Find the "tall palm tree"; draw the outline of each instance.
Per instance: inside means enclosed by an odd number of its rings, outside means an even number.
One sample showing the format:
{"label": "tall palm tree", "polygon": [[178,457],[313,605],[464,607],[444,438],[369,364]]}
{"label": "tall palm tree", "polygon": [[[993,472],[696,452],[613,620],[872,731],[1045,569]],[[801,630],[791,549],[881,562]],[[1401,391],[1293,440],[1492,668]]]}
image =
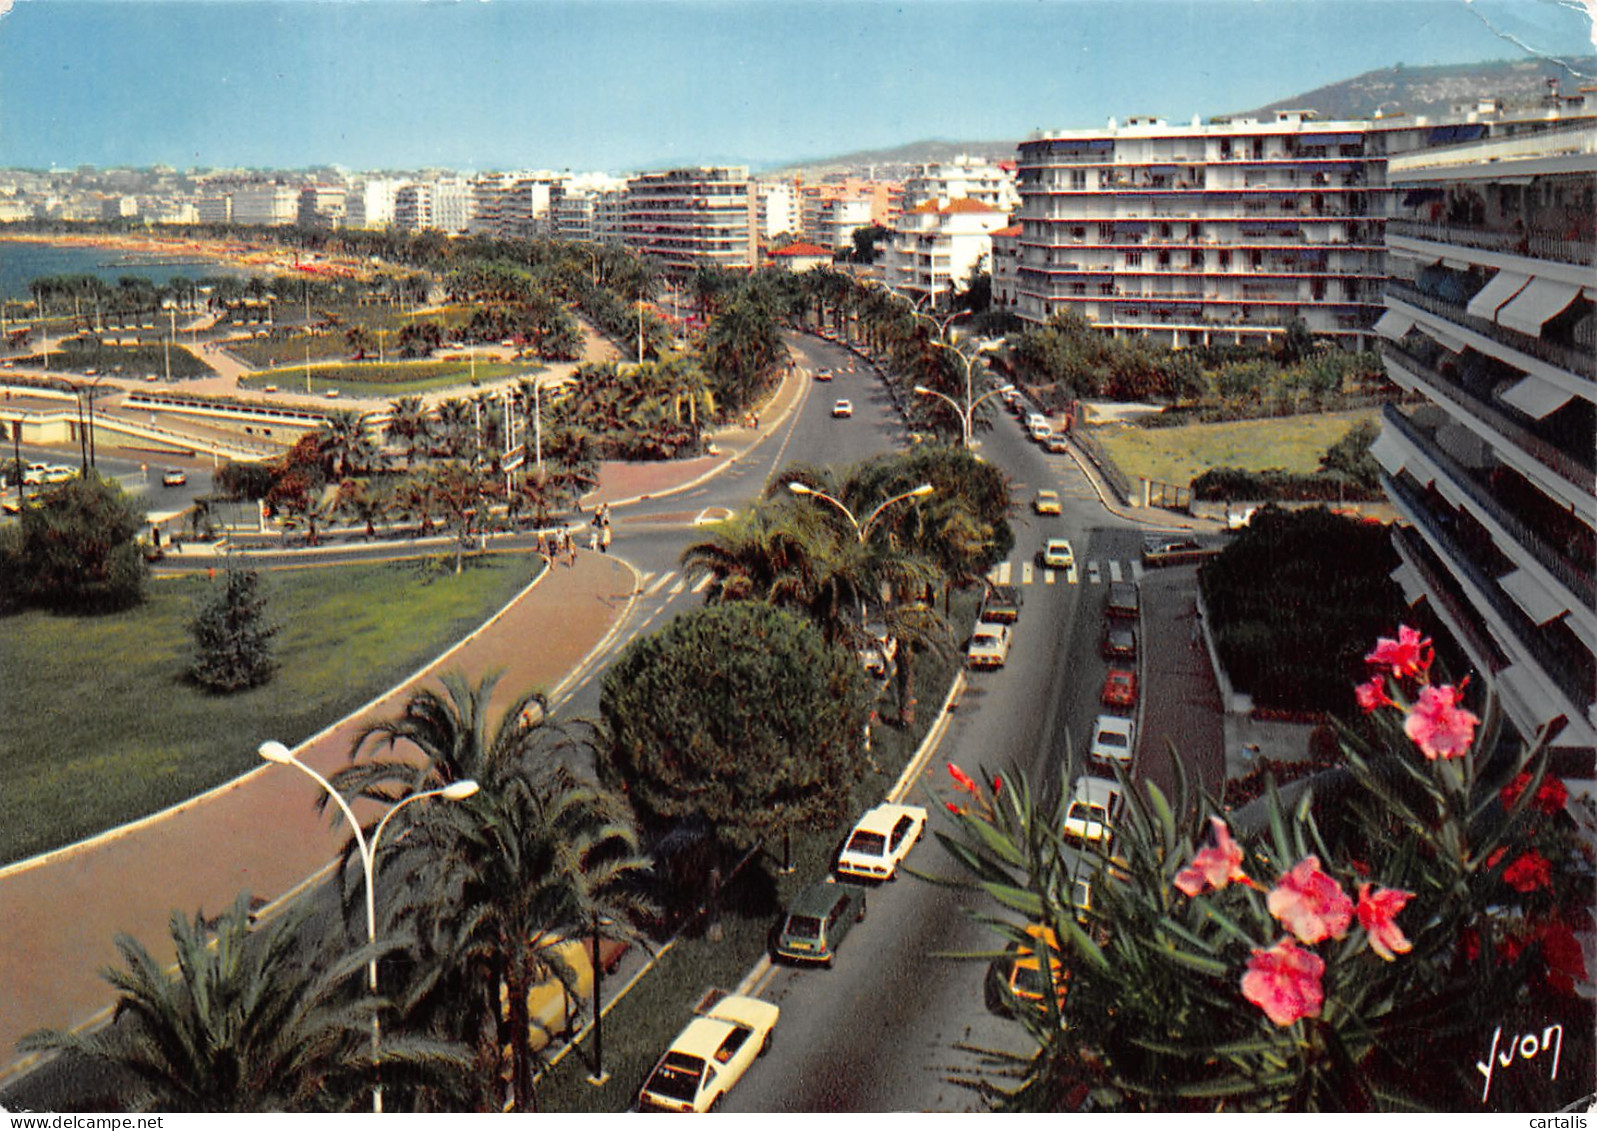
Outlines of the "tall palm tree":
{"label": "tall palm tree", "polygon": [[647,868],[626,802],[561,766],[519,758],[468,803],[416,812],[412,829],[394,842],[407,878],[390,913],[424,941],[404,1003],[409,1021],[440,1039],[457,1039],[475,1047],[481,1076],[498,1081],[509,1067],[512,1107],[520,1111],[535,1110],[534,1075],[538,1053],[533,1044],[527,994],[539,983],[557,979],[574,990],[574,975],[560,955],[559,944],[603,927],[610,935],[638,939],[629,922],[641,905],[633,894],[632,879]]}
{"label": "tall palm tree", "polygon": [[384,437],[387,442],[401,444],[405,448],[407,470],[414,463],[416,452],[426,446],[429,436],[429,423],[423,401],[418,396],[405,396],[391,402],[389,420],[385,426]]}
{"label": "tall palm tree", "polygon": [[356,1109],[368,1100],[379,1065],[402,1064],[433,1087],[453,1090],[452,1080],[466,1060],[462,1046],[396,1034],[382,1044],[379,1062],[370,1057],[370,1018],[379,1003],[366,993],[360,975],[373,955],[365,948],[321,967],[314,963],[316,942],[305,929],[308,908],[252,930],[248,897],[242,894],[211,932],[198,914],[191,923],[174,911],[170,926],[179,971],[176,980],[140,943],[123,934],[115,940],[124,965],[104,974],[119,993],[115,1025],[88,1035],[55,1031],[35,1032],[18,1044],[21,1051],[70,1050],[114,1067],[135,1082],[127,1099],[137,1111],[332,1111]]}
{"label": "tall palm tree", "polygon": [[329,474],[336,478],[340,478],[372,469],[380,462],[381,454],[368,432],[368,415],[348,410],[335,410],[326,417],[320,431],[321,449]]}

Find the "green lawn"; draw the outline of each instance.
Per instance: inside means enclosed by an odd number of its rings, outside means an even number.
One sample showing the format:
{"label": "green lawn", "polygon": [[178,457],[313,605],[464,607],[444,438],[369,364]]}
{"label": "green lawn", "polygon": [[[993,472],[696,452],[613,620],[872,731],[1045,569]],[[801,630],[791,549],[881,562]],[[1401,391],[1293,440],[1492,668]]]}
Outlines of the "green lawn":
{"label": "green lawn", "polygon": [[[502,379],[509,376],[530,376],[544,369],[543,363],[532,361],[510,363],[478,359],[474,367],[467,361],[425,360],[330,364],[312,362],[310,370],[312,392],[322,392],[330,388],[352,396],[377,396],[392,397],[454,387],[470,389],[474,375],[477,383]],[[301,364],[256,372],[242,381],[240,388],[261,389],[270,383],[282,389],[304,389],[306,368]]]}
{"label": "green lawn", "polygon": [[204,574],[153,581],[145,605],[126,613],[89,619],[33,611],[0,620],[0,682],[6,707],[0,720],[0,864],[45,851],[172,805],[254,767],[258,743],[272,737],[292,746],[392,686],[487,619],[529,580],[526,559],[519,556],[478,559],[458,578],[448,565],[418,561],[366,566],[276,571],[267,576],[269,616],[284,627],[276,640],[280,670],[269,685],[227,697],[208,695],[185,680],[190,644],[187,627],[210,582]]}
{"label": "green lawn", "polygon": [[[602,1087],[587,1083],[592,1038],[566,1056],[539,1084],[539,1109],[552,1112],[621,1112],[627,1109],[656,1059],[691,1016],[693,1006],[708,987],[734,988],[767,949],[771,929],[787,900],[807,885],[823,878],[847,826],[792,838],[792,873],[780,873],[782,843],[767,844],[729,886],[722,918],[723,939],[712,943],[691,928],[662,960],[603,1019],[604,1067],[610,1078]],[[943,658],[922,654],[916,664],[916,725],[906,730],[875,724],[869,768],[855,792],[854,814],[860,813],[880,802],[937,718],[951,680],[963,662],[962,653]],[[955,595],[952,609],[956,639],[964,640],[974,622],[980,595],[974,591]],[[895,712],[893,690],[889,688],[877,710],[886,716]]]}
{"label": "green lawn", "polygon": [[1184,486],[1212,467],[1228,466],[1257,471],[1273,468],[1294,472],[1314,472],[1324,452],[1359,421],[1378,419],[1375,409],[1256,420],[1195,424],[1169,428],[1118,427],[1095,429],[1093,433],[1121,469],[1134,483],[1138,478]]}

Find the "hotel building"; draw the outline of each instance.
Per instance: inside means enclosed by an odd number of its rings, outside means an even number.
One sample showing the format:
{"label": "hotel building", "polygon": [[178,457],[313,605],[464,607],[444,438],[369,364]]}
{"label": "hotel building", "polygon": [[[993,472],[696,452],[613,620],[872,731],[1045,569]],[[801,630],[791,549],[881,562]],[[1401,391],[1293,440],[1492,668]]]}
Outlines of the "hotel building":
{"label": "hotel building", "polygon": [[645,174],[629,180],[622,240],[628,248],[659,260],[667,272],[681,276],[704,265],[748,269],[757,263],[758,199],[746,167],[683,168]]}

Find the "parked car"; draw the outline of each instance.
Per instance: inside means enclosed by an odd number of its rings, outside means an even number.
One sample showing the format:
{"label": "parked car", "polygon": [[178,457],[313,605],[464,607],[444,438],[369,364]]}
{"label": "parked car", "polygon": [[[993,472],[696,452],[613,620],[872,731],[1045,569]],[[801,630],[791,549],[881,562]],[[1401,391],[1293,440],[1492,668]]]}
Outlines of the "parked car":
{"label": "parked car", "polygon": [[1188,564],[1216,556],[1223,551],[1223,547],[1205,547],[1195,540],[1187,538],[1152,537],[1145,539],[1141,557],[1144,567],[1155,567]]}
{"label": "parked car", "polygon": [[70,480],[79,474],[79,469],[63,465],[51,465],[44,469],[42,483],[47,484],[63,483]]}
{"label": "parked car", "polygon": [[699,1015],[680,1032],[649,1075],[638,1096],[638,1108],[644,1111],[705,1112],[717,1109],[725,1095],[755,1061],[769,1050],[779,1011],[776,1005],[750,997],[713,989],[694,1011]]}
{"label": "parked car", "polygon": [[23,484],[27,486],[36,486],[44,483],[44,476],[49,469],[48,465],[40,463],[30,463],[23,469],[22,478]]}
{"label": "parked car", "polygon": [[1012,624],[1018,621],[1022,599],[1020,591],[1017,587],[1006,585],[990,585],[986,593],[979,619],[984,622],[1002,624]]}
{"label": "parked car", "polygon": [[778,934],[775,949],[777,957],[802,962],[817,962],[829,967],[833,965],[837,949],[855,922],[863,920],[867,909],[866,892],[857,886],[832,882],[812,884],[800,892],[789,905]]}
{"label": "parked car", "polygon": [[1137,618],[1140,610],[1140,592],[1136,581],[1111,582],[1108,588],[1106,599],[1106,611],[1109,617],[1128,618]]}
{"label": "parked car", "polygon": [[1043,442],[1052,436],[1052,426],[1045,421],[1028,423],[1028,434],[1034,442]]}
{"label": "parked car", "polygon": [[1090,757],[1095,760],[1128,763],[1132,760],[1134,749],[1134,725],[1130,718],[1113,715],[1099,715],[1096,720],[1089,750]]}
{"label": "parked car", "polygon": [[[573,1022],[580,1024],[586,1002],[590,1001],[594,984],[591,941],[585,937],[559,940],[551,945],[556,960],[564,966],[570,977],[570,986],[559,977],[551,976],[534,984],[528,991],[529,1044],[536,1051],[571,1031]],[[613,971],[629,948],[628,943],[604,937],[601,942],[599,956],[601,968],[607,974]]]}
{"label": "parked car", "polygon": [[1037,950],[1048,952],[1050,976],[1057,1002],[1062,1008],[1068,991],[1069,971],[1060,958],[1060,950],[1055,932],[1050,928],[1035,923],[1026,927],[1027,942],[1012,941],[1002,956],[994,962],[990,970],[989,1006],[996,1012],[1006,1015],[1011,1014],[1016,1003],[1041,1009],[1048,990]]}
{"label": "parked car", "polygon": [[968,651],[968,662],[970,667],[980,669],[1000,668],[1006,664],[1011,644],[1011,630],[1006,624],[978,623],[972,635]]}
{"label": "parked car", "polygon": [[1107,673],[1100,698],[1107,707],[1129,708],[1135,705],[1137,693],[1137,677],[1134,670],[1122,668],[1111,668]]}
{"label": "parked car", "polygon": [[1137,652],[1137,643],[1135,631],[1129,627],[1112,624],[1105,631],[1100,648],[1101,654],[1107,659],[1135,659]]}
{"label": "parked car", "polygon": [[835,418],[847,418],[853,416],[853,407],[851,402],[846,399],[839,399],[834,404],[831,411],[831,415]]}
{"label": "parked car", "polygon": [[1061,500],[1058,492],[1050,489],[1041,489],[1036,492],[1033,502],[1034,511],[1039,515],[1061,515]]}
{"label": "parked car", "polygon": [[1050,453],[1067,453],[1070,449],[1069,440],[1064,432],[1055,432],[1043,441],[1043,447]]}
{"label": "parked car", "polygon": [[1124,801],[1118,782],[1109,779],[1084,775],[1076,781],[1071,800],[1066,812],[1062,833],[1066,838],[1079,844],[1101,844],[1109,849],[1115,824],[1122,812]]}
{"label": "parked car", "polygon": [[1040,563],[1046,568],[1055,569],[1067,569],[1074,565],[1073,549],[1069,540],[1064,538],[1049,538],[1039,554]]}
{"label": "parked car", "polygon": [[875,807],[862,816],[853,829],[838,856],[835,869],[840,876],[877,880],[891,880],[896,878],[898,866],[923,833],[927,819],[927,811],[920,807],[886,803]]}
{"label": "parked car", "polygon": [[167,468],[163,474],[162,479],[163,486],[171,487],[185,485],[187,481],[187,474],[180,468]]}

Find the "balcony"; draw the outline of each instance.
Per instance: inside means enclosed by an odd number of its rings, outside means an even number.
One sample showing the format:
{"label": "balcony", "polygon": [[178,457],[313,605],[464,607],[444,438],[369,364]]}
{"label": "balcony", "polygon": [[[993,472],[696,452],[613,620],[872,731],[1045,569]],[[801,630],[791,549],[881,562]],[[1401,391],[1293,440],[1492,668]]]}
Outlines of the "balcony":
{"label": "balcony", "polygon": [[1446,476],[1450,484],[1466,495],[1478,521],[1489,530],[1494,525],[1515,545],[1528,552],[1540,567],[1557,580],[1584,610],[1597,608],[1597,582],[1590,572],[1581,569],[1501,503],[1465,468],[1439,447],[1434,439],[1394,406],[1388,405],[1383,408],[1383,422],[1410,441]]}
{"label": "balcony", "polygon": [[1530,232],[1496,231],[1472,227],[1463,227],[1392,217],[1387,220],[1387,235],[1423,240],[1442,245],[1451,245],[1581,266],[1591,266],[1597,262],[1597,242],[1590,239],[1558,237]]}
{"label": "balcony", "polygon": [[1495,577],[1479,565],[1458,519],[1444,509],[1446,503],[1422,490],[1409,479],[1382,474],[1382,487],[1464,589],[1468,602],[1508,627],[1516,643],[1570,703],[1579,706],[1577,717],[1584,718],[1587,705],[1592,701],[1593,654],[1560,639],[1558,634],[1535,625],[1503,590]]}
{"label": "balcony", "polygon": [[1597,380],[1597,356],[1591,352],[1526,334],[1496,322],[1469,314],[1465,305],[1434,296],[1401,279],[1389,278],[1387,286],[1387,296],[1402,301],[1500,342],[1512,349],[1569,372]]}
{"label": "balcony", "polygon": [[1471,418],[1496,436],[1483,436],[1504,454],[1503,449],[1517,450],[1557,475],[1577,495],[1590,493],[1597,470],[1593,464],[1585,463],[1528,430],[1436,368],[1420,354],[1398,343],[1384,341],[1381,346],[1383,356],[1390,364],[1395,363],[1423,382],[1428,396],[1460,417]]}

